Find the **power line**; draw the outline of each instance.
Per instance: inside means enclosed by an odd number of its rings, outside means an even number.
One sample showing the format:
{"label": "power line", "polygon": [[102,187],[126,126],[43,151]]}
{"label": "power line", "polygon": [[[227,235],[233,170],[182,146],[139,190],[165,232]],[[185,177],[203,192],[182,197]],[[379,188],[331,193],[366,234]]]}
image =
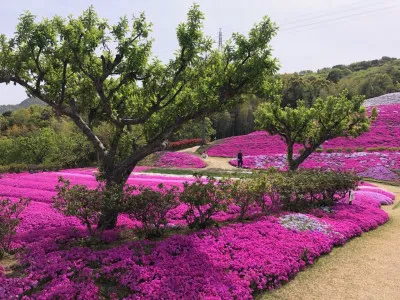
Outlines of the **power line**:
{"label": "power line", "polygon": [[386,7],[362,12],[343,16],[330,19],[323,20],[316,22],[305,24],[298,26],[296,26],[280,29],[279,32],[283,32],[292,30],[293,29],[297,30],[298,29],[305,28],[311,26],[325,23],[332,22],[337,20],[350,19],[354,17],[359,16],[370,14],[381,11],[398,8],[400,7],[400,5],[396,5],[394,6]]}
{"label": "power line", "polygon": [[[370,8],[380,4],[387,3],[381,1],[370,3],[364,4],[369,1],[367,0],[350,3],[350,4],[335,7],[340,9],[337,11],[332,11],[322,10],[323,14],[312,16],[314,17],[302,18],[299,17],[303,16],[312,15],[316,13],[311,13],[299,15],[296,18],[295,16],[293,21],[286,22],[279,24],[280,28],[279,32],[283,32],[288,31],[292,29],[297,29],[334,21],[344,19],[350,18],[354,16],[358,16],[366,14],[370,14],[378,11],[391,9],[392,8],[397,8],[397,5],[382,8],[378,7],[376,9],[372,10],[363,11],[363,9]],[[325,19],[321,19],[324,17],[336,15],[343,13],[357,12],[358,11],[362,12],[353,14],[341,16],[340,15],[335,18]],[[222,27],[227,28],[234,29],[228,26],[224,26]],[[397,3],[393,1],[389,3],[391,4]],[[308,23],[303,24],[306,21],[311,21]],[[291,27],[285,28],[288,24]],[[235,32],[234,30],[230,30],[230,32]],[[361,6],[360,3],[365,3]],[[351,9],[349,8],[354,7]]]}
{"label": "power line", "polygon": [[[297,30],[295,29],[291,30],[283,31],[284,35],[285,33],[289,33],[304,32],[320,28],[324,25],[335,24],[342,24],[347,23],[352,20],[349,18],[350,19],[346,19],[335,21],[329,22],[313,25],[308,26],[310,27],[304,28],[300,28]],[[389,14],[395,11],[390,11],[386,13]]]}
{"label": "power line", "polygon": [[[304,21],[315,21],[324,17],[336,15],[344,12],[359,11],[362,9],[371,8],[378,5],[383,4],[392,4],[393,1],[388,3],[385,1],[379,1],[377,2],[373,1],[372,3],[367,0],[362,0],[364,1],[359,1],[344,5],[337,6],[332,9],[319,10],[319,13],[323,13],[318,15],[318,11],[309,13],[301,14],[296,16],[289,21],[285,22],[276,22],[281,28],[291,24],[299,24],[304,23]],[[222,28],[229,29],[228,32],[236,32],[235,29],[230,26],[222,26]],[[304,18],[304,16],[309,16],[311,17]]]}
{"label": "power line", "polygon": [[[387,2],[385,1],[381,1],[370,3],[368,3],[368,0],[362,0],[364,1],[359,1],[344,5],[342,5],[335,7],[331,10],[329,9],[319,10],[319,12],[321,12],[324,14],[318,14],[318,12],[314,12],[302,14],[296,16],[290,21],[286,22],[282,22],[282,25],[285,25],[304,21],[312,19],[317,19],[324,16],[328,16],[340,13],[341,12],[345,12],[349,10],[349,8],[366,8],[371,6],[375,6],[379,4],[383,4]],[[313,16],[311,17],[303,18],[307,16]]]}

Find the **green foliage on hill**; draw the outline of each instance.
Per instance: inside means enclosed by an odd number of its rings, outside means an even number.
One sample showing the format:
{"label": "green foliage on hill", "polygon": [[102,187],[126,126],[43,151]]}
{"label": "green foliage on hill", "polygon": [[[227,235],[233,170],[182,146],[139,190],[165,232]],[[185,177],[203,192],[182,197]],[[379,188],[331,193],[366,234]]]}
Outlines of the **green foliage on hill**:
{"label": "green foliage on hill", "polygon": [[84,166],[90,164],[95,158],[94,152],[93,148],[85,136],[79,132],[74,124],[70,121],[63,118],[57,119],[50,108],[34,105],[28,108],[22,108],[6,114],[0,115],[0,165],[5,166],[13,164],[26,165],[50,165],[60,167],[71,167]]}
{"label": "green foliage on hill", "polygon": [[400,91],[400,59],[384,57],[378,60],[364,61],[353,63],[349,65],[337,65],[330,68],[324,68],[316,72],[308,71],[302,71],[298,73],[282,75],[283,88],[282,91],[283,96],[282,103],[283,105],[287,104],[292,106],[299,100],[303,100],[307,103],[312,103],[316,98],[320,97],[325,98],[326,96],[338,94],[346,88],[351,96],[360,95],[364,95],[366,99],[375,97],[394,92]]}

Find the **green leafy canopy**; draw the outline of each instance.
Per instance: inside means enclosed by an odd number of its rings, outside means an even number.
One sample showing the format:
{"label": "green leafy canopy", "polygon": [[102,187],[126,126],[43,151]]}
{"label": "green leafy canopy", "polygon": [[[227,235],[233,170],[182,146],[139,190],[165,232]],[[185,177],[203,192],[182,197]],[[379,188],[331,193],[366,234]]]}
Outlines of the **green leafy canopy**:
{"label": "green leafy canopy", "polygon": [[[248,35],[234,34],[221,51],[213,47],[213,41],[203,34],[203,22],[205,18],[197,5],[193,5],[188,12],[186,22],[178,25],[177,32],[178,48],[173,59],[164,63],[152,55],[151,23],[147,22],[144,13],[130,19],[123,17],[114,25],[99,17],[92,6],[77,17],[71,16],[65,19],[57,16],[37,21],[35,16],[28,12],[21,15],[14,37],[0,36],[0,83],[13,83],[23,86],[29,95],[39,98],[51,106],[58,114],[69,116],[93,144],[98,153],[105,170],[120,172],[128,171],[141,159],[157,149],[159,145],[182,125],[190,120],[230,106],[240,101],[240,94],[253,93],[266,96],[273,87],[269,79],[277,70],[277,61],[272,56],[269,44],[277,29],[267,16],[252,28]],[[106,141],[97,136],[94,129],[103,123],[110,124],[112,136]]]}

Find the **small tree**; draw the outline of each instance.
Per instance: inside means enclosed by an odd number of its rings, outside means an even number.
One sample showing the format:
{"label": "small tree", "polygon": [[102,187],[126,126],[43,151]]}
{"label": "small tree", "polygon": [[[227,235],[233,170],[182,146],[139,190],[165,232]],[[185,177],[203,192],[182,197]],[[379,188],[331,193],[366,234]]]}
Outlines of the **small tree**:
{"label": "small tree", "polygon": [[100,219],[105,208],[106,207],[115,211],[122,211],[122,204],[126,202],[126,198],[129,193],[125,191],[131,187],[115,185],[107,186],[104,182],[100,182],[96,188],[97,189],[90,189],[84,185],[76,185],[70,186],[70,181],[60,177],[59,180],[59,185],[56,186],[57,196],[53,198],[53,204],[56,209],[66,216],[74,216],[78,218],[81,223],[87,227],[89,233],[92,237],[104,230],[104,227],[96,226]]}
{"label": "small tree", "polygon": [[54,207],[63,214],[67,216],[76,216],[82,224],[86,226],[91,236],[95,236],[97,232],[95,225],[99,220],[101,213],[102,200],[101,191],[99,188],[92,190],[83,185],[75,185],[70,188],[70,182],[60,177],[59,182],[60,184],[56,186],[57,196],[53,198]]}
{"label": "small tree", "polygon": [[[168,189],[162,184],[158,184],[157,189],[141,186],[128,188],[126,192],[131,195],[126,195],[125,199],[126,202],[124,212],[128,213],[129,215],[142,222],[142,230],[147,237],[156,236],[161,236],[165,227],[168,223],[167,215],[170,210],[178,206],[179,204],[177,197],[178,187],[173,187]],[[137,190],[138,194],[134,194],[132,193]]]}
{"label": "small tree", "polygon": [[[151,54],[152,41],[149,37],[151,27],[142,14],[131,22],[124,16],[116,25],[111,25],[96,14],[92,6],[78,17],[44,19],[39,22],[29,12],[22,15],[13,38],[0,35],[0,83],[11,83],[20,85],[26,90],[28,95],[40,99],[53,108],[58,115],[65,115],[71,118],[77,126],[93,145],[99,157],[102,175],[106,182],[106,186],[123,185],[138,162],[150,154],[160,149],[160,145],[185,123],[228,107],[240,101],[240,95],[246,93],[256,93],[266,94],[270,88],[267,79],[277,71],[277,62],[272,57],[269,44],[276,31],[276,26],[266,17],[250,30],[248,37],[235,33],[222,50],[212,49],[212,40],[202,33],[204,15],[195,4],[187,13],[187,22],[179,25],[177,29],[178,48],[173,59],[164,64]],[[106,228],[115,227],[119,212],[105,206],[99,221],[100,226]],[[95,129],[102,122],[111,125],[111,134],[104,140],[97,135]]]}
{"label": "small tree", "polygon": [[238,218],[240,220],[244,220],[247,216],[249,209],[256,203],[261,207],[263,214],[266,210],[264,197],[265,193],[260,184],[260,178],[258,173],[256,177],[252,178],[251,180],[245,179],[240,179],[232,181],[230,189],[229,194],[233,201],[233,203],[239,206],[240,210]]}
{"label": "small tree", "polygon": [[[364,98],[360,96],[348,97],[347,91],[343,91],[339,96],[330,96],[325,99],[318,98],[311,107],[307,107],[303,101],[299,101],[296,108],[286,107],[282,109],[280,98],[261,104],[255,114],[257,126],[273,135],[281,135],[287,146],[287,159],[289,170],[296,170],[302,162],[306,159],[323,143],[328,140],[338,137],[356,137],[369,130],[371,122],[376,118],[377,114],[376,109],[373,109],[369,118],[363,105]],[[300,154],[295,158],[293,149],[296,143],[302,145],[303,149]]]}
{"label": "small tree", "polygon": [[191,228],[205,228],[213,224],[211,217],[218,213],[220,211],[226,211],[228,207],[228,191],[230,187],[229,182],[223,181],[218,181],[210,176],[205,183],[200,176],[197,176],[197,180],[192,183],[184,183],[184,188],[182,192],[179,196],[180,201],[188,205],[188,208],[184,215],[187,222]]}
{"label": "small tree", "polygon": [[0,200],[0,259],[4,253],[10,250],[12,239],[16,232],[16,228],[21,220],[20,215],[25,208],[28,204],[29,200],[22,198],[18,201],[14,202],[9,199],[4,199]]}

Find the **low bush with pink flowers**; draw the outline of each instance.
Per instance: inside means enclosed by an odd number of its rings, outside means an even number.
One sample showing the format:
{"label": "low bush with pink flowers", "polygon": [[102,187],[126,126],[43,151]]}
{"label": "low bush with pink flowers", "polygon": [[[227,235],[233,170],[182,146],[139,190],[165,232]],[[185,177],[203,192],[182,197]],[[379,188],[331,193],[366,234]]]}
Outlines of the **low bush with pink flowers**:
{"label": "low bush with pink flowers", "polygon": [[[65,177],[73,184],[83,184],[94,190],[97,185],[92,168],[57,172],[30,174],[25,173],[6,175],[0,179],[0,198],[22,196],[34,198],[21,214],[21,220],[11,247],[16,250],[21,249],[18,258],[23,270],[19,276],[9,276],[0,268],[0,299],[105,299],[182,299],[206,298],[211,299],[251,299],[255,291],[276,288],[291,279],[300,271],[337,245],[341,245],[351,238],[385,223],[388,219],[387,213],[380,209],[380,204],[390,202],[395,196],[376,187],[363,185],[355,193],[355,200],[348,206],[346,197],[329,208],[316,208],[306,213],[298,214],[283,212],[273,215],[256,217],[245,223],[222,223],[220,228],[206,229],[186,234],[177,234],[160,241],[142,240],[134,241],[121,239],[120,235],[126,231],[141,226],[139,222],[121,213],[116,229],[102,234],[103,246],[99,248],[80,242],[86,239],[87,231],[77,218],[60,214],[52,207],[51,199],[56,193],[54,189],[60,175]],[[186,177],[133,174],[128,180],[128,184],[142,185],[146,187],[154,187],[161,183],[168,187],[177,187],[182,190],[184,181],[195,182],[195,178]],[[170,228],[182,226],[187,204],[181,204],[166,215]],[[231,220],[239,215],[240,208],[232,204],[227,210],[211,217],[218,221]]]}

